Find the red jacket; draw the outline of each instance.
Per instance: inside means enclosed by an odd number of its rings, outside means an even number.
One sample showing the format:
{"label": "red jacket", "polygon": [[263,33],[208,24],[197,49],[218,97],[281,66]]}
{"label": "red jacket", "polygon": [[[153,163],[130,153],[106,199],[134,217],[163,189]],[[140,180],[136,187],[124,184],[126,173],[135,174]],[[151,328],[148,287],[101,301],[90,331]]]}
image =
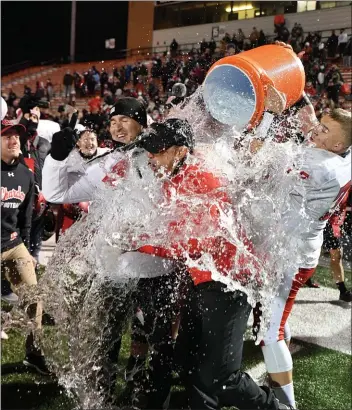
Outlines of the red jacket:
{"label": "red jacket", "polygon": [[64,233],[67,229],[71,227],[81,215],[83,213],[88,213],[89,202],[83,202],[76,204],[64,204],[59,206],[57,213],[56,237],[56,242],[60,235]]}
{"label": "red jacket", "polygon": [[[256,279],[258,278],[259,266],[252,252],[252,245],[242,232],[238,233],[247,251],[245,255],[237,255],[237,247],[225,239],[225,231],[223,236],[212,236],[211,232],[220,232],[220,212],[226,208],[230,202],[228,196],[218,188],[224,187],[224,182],[209,172],[202,171],[197,165],[184,165],[178,174],[165,183],[164,188],[165,195],[169,199],[173,196],[177,202],[177,206],[185,208],[181,219],[169,224],[170,238],[176,237],[176,243],[166,248],[150,245],[146,245],[140,248],[140,252],[151,254],[166,258],[175,258],[184,260],[186,264],[190,264],[190,259],[196,260],[204,253],[211,254],[217,271],[226,276],[230,273],[244,284],[253,276],[253,268]],[[191,275],[195,285],[212,280],[212,272],[208,270],[202,270],[197,267],[188,266],[188,270]],[[202,199],[201,206],[190,209],[186,202],[182,202],[182,196],[190,197],[194,196]],[[203,230],[204,235],[196,235]],[[252,270],[248,269],[250,263]],[[203,212],[207,208],[209,212]],[[235,265],[237,269],[233,272]]]}

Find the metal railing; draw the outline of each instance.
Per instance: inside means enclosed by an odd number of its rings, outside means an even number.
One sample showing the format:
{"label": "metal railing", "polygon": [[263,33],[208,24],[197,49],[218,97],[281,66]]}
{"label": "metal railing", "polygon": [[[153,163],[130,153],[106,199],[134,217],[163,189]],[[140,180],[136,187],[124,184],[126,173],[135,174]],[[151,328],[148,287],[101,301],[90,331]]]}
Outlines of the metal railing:
{"label": "metal railing", "polygon": [[[82,63],[103,60],[107,61],[118,60],[132,60],[147,59],[156,54],[163,54],[168,52],[170,48],[168,44],[160,46],[131,49],[109,50],[104,50],[96,59],[93,55],[88,56],[78,55],[75,63]],[[19,77],[24,77],[31,74],[31,70],[35,67],[43,67],[51,65],[63,65],[70,64],[70,62],[61,58],[56,58],[37,64],[30,61],[23,62],[2,68],[2,77],[20,71]],[[185,54],[194,49],[199,50],[201,42],[194,42],[190,43],[179,44],[178,54]],[[326,40],[330,36],[331,30],[321,30],[322,40]],[[270,43],[276,36],[276,34],[270,34],[265,36]],[[344,27],[343,29],[350,33],[351,33],[351,27]],[[219,47],[221,42],[219,39],[216,43],[217,47]],[[307,32],[303,33],[303,38],[307,37]],[[339,32],[342,28],[336,28],[335,31]],[[12,81],[16,79],[16,77],[12,77]],[[41,71],[37,69],[37,73]]]}
{"label": "metal railing", "polygon": [[[121,60],[133,58],[140,58],[151,57],[156,54],[167,53],[170,49],[169,45],[159,45],[161,46],[150,47],[131,49],[127,49],[119,50],[114,53],[114,58],[111,58],[111,60],[116,59],[121,59]],[[178,53],[185,53],[190,51],[193,49],[199,50],[201,42],[193,42],[189,43],[180,44],[178,49]],[[322,40],[327,40],[330,35],[331,31],[332,30],[325,30],[319,31],[322,36]],[[269,42],[275,40],[273,39],[278,35],[274,34],[267,34],[266,37]],[[350,27],[345,27],[343,28],[336,28],[335,31],[346,30],[350,35],[352,28]],[[218,48],[220,45],[221,39],[215,42]],[[308,35],[308,31],[303,34],[303,39]],[[90,59],[85,61],[91,61],[94,59]]]}

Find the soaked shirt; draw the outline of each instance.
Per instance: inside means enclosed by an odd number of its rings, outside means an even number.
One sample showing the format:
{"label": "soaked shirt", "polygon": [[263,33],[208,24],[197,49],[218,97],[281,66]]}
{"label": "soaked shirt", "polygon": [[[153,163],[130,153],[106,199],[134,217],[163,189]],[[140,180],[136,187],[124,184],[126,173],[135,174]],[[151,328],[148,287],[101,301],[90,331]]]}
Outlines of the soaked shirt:
{"label": "soaked shirt", "polygon": [[307,224],[303,224],[304,228],[300,234],[300,253],[301,255],[300,268],[312,268],[317,266],[323,241],[323,231],[326,225],[327,221],[340,206],[347,200],[351,184],[351,155],[350,151],[344,156],[338,155],[325,150],[314,148],[307,148],[303,155],[303,162],[298,171],[297,176],[297,183],[290,193],[291,202],[291,206],[284,218],[287,223],[287,230],[288,234],[297,224],[297,218],[307,218]]}
{"label": "soaked shirt", "polygon": [[[91,206],[92,210],[100,199],[98,194],[109,186],[113,187],[128,179],[132,172],[132,178],[147,180],[156,178],[149,166],[146,152],[136,149],[127,155],[117,151],[100,156],[87,163],[83,161],[79,162],[79,158],[70,156],[65,161],[56,161],[49,155],[46,159],[43,171],[43,193],[47,201],[54,203],[74,203],[90,201],[94,201]],[[174,262],[150,255],[143,255],[137,252],[128,252],[120,254],[117,249],[104,245],[100,250],[100,260],[105,264],[112,264],[111,270],[119,271],[120,276],[131,276],[144,278],[155,277],[168,273],[173,270]]]}

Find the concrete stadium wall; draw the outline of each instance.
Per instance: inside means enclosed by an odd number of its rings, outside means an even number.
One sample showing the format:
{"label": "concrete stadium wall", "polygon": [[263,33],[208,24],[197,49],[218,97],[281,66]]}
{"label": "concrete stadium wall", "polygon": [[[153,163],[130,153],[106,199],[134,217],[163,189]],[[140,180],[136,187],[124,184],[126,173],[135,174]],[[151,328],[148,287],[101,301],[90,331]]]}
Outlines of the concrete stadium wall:
{"label": "concrete stadium wall", "polygon": [[[220,40],[226,31],[231,34],[241,28],[246,36],[249,36],[254,26],[259,30],[262,29],[266,35],[273,35],[274,27],[274,16],[266,16],[257,18],[215,23],[160,30],[153,30],[153,47],[168,45],[175,38],[179,44],[194,43],[201,42],[204,37],[207,41],[211,38],[212,28],[218,26],[220,30],[220,36],[214,40]],[[329,35],[328,31],[338,28],[349,28],[348,33],[351,34],[351,24],[352,6],[346,6],[322,10],[288,14],[285,15],[288,29],[291,30],[296,21],[301,24],[305,32],[314,31],[323,31],[323,37]]]}

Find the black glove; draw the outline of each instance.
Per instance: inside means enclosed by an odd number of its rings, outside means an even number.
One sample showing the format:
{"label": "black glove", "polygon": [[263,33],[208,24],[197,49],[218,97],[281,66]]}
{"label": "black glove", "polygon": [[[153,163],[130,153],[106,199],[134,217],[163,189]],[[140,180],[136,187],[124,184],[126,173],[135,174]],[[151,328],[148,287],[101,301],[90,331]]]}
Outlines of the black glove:
{"label": "black glove", "polygon": [[51,157],[58,161],[62,161],[66,159],[72,150],[75,146],[78,139],[76,132],[71,127],[67,127],[62,130],[54,134],[52,139],[51,148]]}
{"label": "black glove", "polygon": [[19,103],[19,107],[22,111],[24,115],[25,114],[30,113],[30,110],[34,108],[37,105],[35,99],[30,95],[26,95],[22,97]]}
{"label": "black glove", "polygon": [[66,159],[71,151],[75,146],[79,138],[79,137],[74,129],[77,120],[78,112],[73,113],[69,126],[58,132],[54,134],[52,139],[51,146],[51,151],[50,153],[52,158],[58,161],[62,161]]}
{"label": "black glove", "polygon": [[20,136],[21,142],[21,144],[28,141],[29,138],[34,138],[36,135],[37,134],[38,122],[36,123],[30,119],[31,120],[28,120],[23,116],[20,121],[19,124],[23,125],[26,129],[26,133],[22,133],[21,138]]}

